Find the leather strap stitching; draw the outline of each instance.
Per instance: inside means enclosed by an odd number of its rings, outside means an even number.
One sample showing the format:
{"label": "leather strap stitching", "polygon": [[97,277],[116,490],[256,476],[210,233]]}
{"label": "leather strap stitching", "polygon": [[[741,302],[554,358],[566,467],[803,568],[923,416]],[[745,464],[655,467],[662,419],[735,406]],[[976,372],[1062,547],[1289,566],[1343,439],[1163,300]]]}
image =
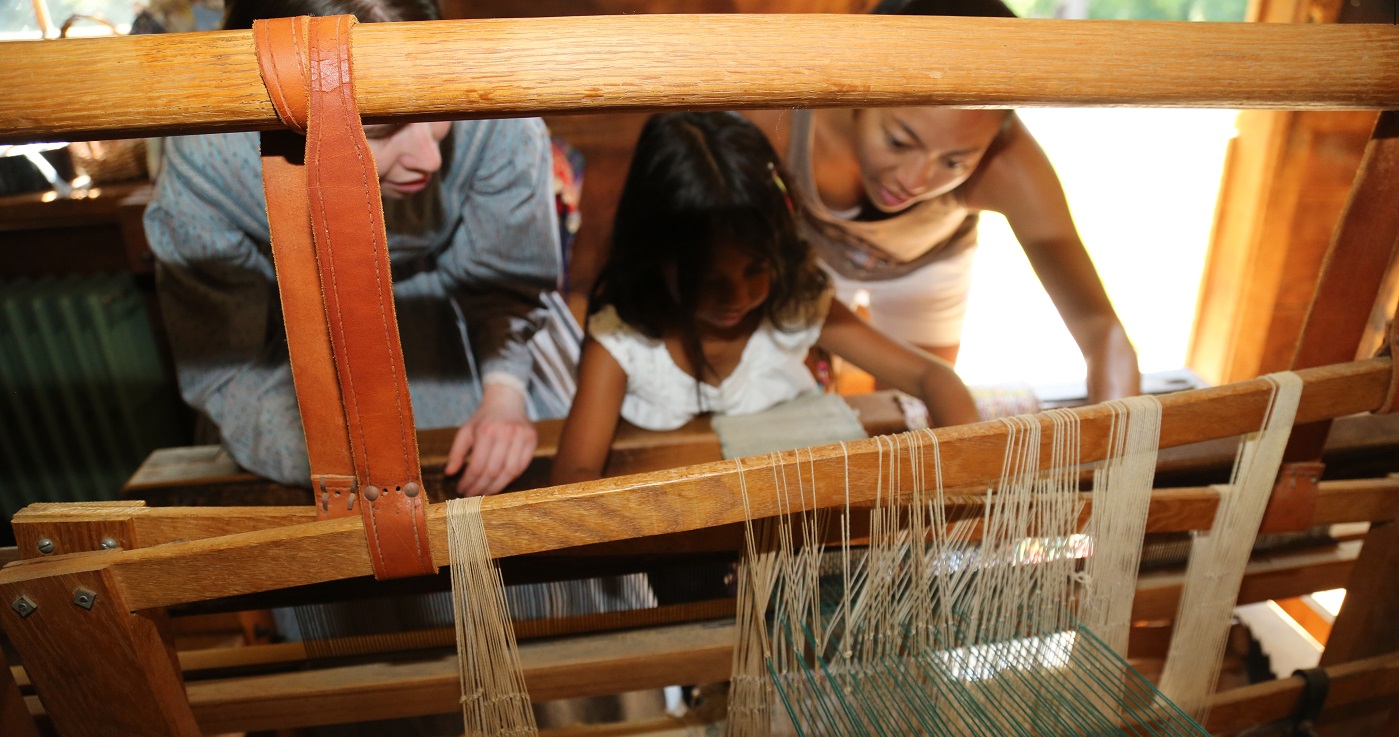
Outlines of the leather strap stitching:
{"label": "leather strap stitching", "polygon": [[274,27],[271,23],[255,24],[258,49],[260,58],[259,70],[279,119],[288,127],[300,134],[305,135],[307,110],[297,110],[286,91],[288,84],[304,88],[307,70],[303,62],[306,56],[301,37],[304,27],[309,24],[309,18],[293,18],[289,34],[298,68],[294,74],[284,70],[278,60],[278,46],[274,38]]}
{"label": "leather strap stitching", "polygon": [[[309,114],[319,119],[315,134],[317,140],[315,164],[320,166],[325,130],[320,112],[325,102],[323,95],[318,95],[323,83],[323,47],[320,36],[326,31],[323,23],[316,23],[310,28],[311,38],[310,45],[312,61],[310,67],[311,98]],[[340,312],[341,299],[340,280],[334,255],[337,251],[334,233],[329,226],[331,218],[326,209],[326,198],[317,196],[316,203],[322,214],[322,229],[329,256],[327,267],[330,273],[328,289],[334,296],[334,309],[338,317],[331,322],[339,334],[342,346],[349,341],[345,333],[345,322]],[[363,515],[369,521],[369,530],[375,542],[370,547],[374,559],[376,571],[386,567],[377,515],[378,499],[367,500]],[[356,363],[348,359],[341,364],[350,390],[345,393],[348,413],[358,420],[362,418],[354,376]],[[351,423],[359,437],[361,452],[356,454],[358,462],[362,464],[366,483],[373,485],[375,478],[363,422],[357,421]],[[365,209],[372,217],[372,205],[368,202],[369,184],[364,176],[363,155],[355,145],[355,154],[360,160],[360,177]],[[338,48],[338,33],[341,24],[337,22],[330,30]],[[346,80],[336,87],[342,94],[341,105]],[[377,234],[371,233],[373,245],[377,249]],[[333,61],[338,65],[340,61],[337,53]],[[377,279],[376,272],[376,286],[381,286]]]}
{"label": "leather strap stitching", "polygon": [[[379,204],[379,184],[355,106],[350,39],[353,16],[258,22],[278,26],[260,29],[255,38],[274,47],[259,50],[260,70],[277,81],[268,84],[274,108],[295,105],[298,98],[285,82],[300,71],[298,82],[308,92],[306,128],[314,131],[306,141],[306,196],[315,201],[307,211],[315,244],[316,274],[335,363],[334,383],[344,386],[337,403],[345,410],[342,421],[359,484],[360,511],[378,578],[435,571],[425,529],[425,499],[421,497],[421,475],[394,308],[386,236]],[[384,421],[398,423],[396,428],[382,425]],[[410,539],[403,526],[412,527]]]}

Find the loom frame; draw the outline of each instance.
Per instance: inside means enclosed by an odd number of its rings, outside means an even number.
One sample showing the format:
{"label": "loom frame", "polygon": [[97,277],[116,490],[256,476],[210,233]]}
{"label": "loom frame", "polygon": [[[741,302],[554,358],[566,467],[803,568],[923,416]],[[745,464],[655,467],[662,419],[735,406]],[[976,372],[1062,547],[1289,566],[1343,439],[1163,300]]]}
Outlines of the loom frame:
{"label": "loom frame", "polygon": [[[1042,104],[1399,109],[1399,28],[973,19],[706,17],[683,18],[565,19],[362,25],[354,29],[361,110],[374,121],[592,110],[942,103],[998,107]],[[165,606],[370,574],[361,521],[354,518],[308,524],[283,510],[212,521],[202,512],[174,514],[188,541],[24,561],[0,569],[0,613],[58,730],[65,735],[119,734],[182,737],[201,733],[163,623]],[[0,141],[273,128],[276,122],[257,76],[249,32],[0,45],[0,82],[14,93],[0,101]],[[498,557],[733,524],[737,486],[731,462],[495,497],[482,507],[485,523]],[[1384,584],[1399,567],[1392,493],[1366,514],[1375,524],[1356,564],[1357,605],[1342,612],[1326,665],[1399,650],[1384,624],[1399,616],[1399,596]],[[1164,397],[1162,447],[1256,430],[1266,397],[1258,380]],[[1346,363],[1352,354],[1300,372],[1307,380],[1297,422],[1316,422],[1380,407],[1395,369],[1388,358]],[[1005,432],[992,422],[937,431],[949,487],[992,479],[998,474]],[[548,59],[540,45],[560,48],[566,53],[586,43],[603,48],[598,88],[578,91],[576,58],[565,79],[504,73],[486,57]],[[1389,654],[1340,668],[1342,689],[1399,692],[1399,659]],[[1363,164],[1360,195],[1391,192],[1399,185],[1392,136],[1376,136],[1379,164]],[[1152,524],[1161,529],[1190,504],[1198,526],[1207,492],[1158,498]],[[1081,409],[1084,461],[1102,457],[1105,410]],[[1392,254],[1395,229],[1379,212],[1361,207],[1342,216],[1389,241]],[[850,444],[853,475],[870,475],[879,462],[877,440]],[[754,48],[739,70],[718,62],[715,39]],[[845,463],[829,448],[783,455],[783,465]],[[91,535],[100,526],[72,511],[56,511],[68,536]],[[792,39],[825,37],[838,28],[849,37],[816,53],[793,49]],[[443,508],[429,514],[435,557],[446,560]],[[1255,698],[1280,710],[1293,690],[1269,683]],[[426,42],[428,62],[393,63],[413,41]],[[965,58],[1030,66],[1035,75],[1008,75],[994,64],[969,64]],[[1212,55],[1210,66],[1170,52],[1182,44]],[[54,71],[81,65],[85,72],[44,78],[25,72],[39,65]],[[638,83],[628,66],[665,67],[672,70]],[[90,611],[70,603],[80,586],[97,596]],[[24,595],[39,606],[24,618],[8,606]],[[887,75],[889,58],[905,69],[934,69],[934,74]],[[1328,297],[1339,304],[1359,304],[1363,289]],[[1387,264],[1380,243],[1352,246]],[[856,65],[850,77],[824,67],[832,61]],[[129,515],[130,544],[138,539],[140,513]],[[403,89],[432,89],[424,98],[400,96]],[[926,42],[952,51],[930,60]],[[1114,65],[1126,73],[1100,76],[1093,70]],[[763,483],[750,483],[754,499],[765,499]],[[1241,711],[1254,701],[1232,701]]]}

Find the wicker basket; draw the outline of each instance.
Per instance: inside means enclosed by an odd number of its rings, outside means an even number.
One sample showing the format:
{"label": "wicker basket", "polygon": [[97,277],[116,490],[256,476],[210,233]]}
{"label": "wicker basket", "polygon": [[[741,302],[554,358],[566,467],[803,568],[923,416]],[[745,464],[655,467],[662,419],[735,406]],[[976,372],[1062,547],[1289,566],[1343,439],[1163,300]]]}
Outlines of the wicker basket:
{"label": "wicker basket", "polygon": [[80,175],[85,174],[96,184],[116,182],[147,177],[146,141],[142,139],[126,139],[128,140],[74,142],[69,144],[69,151],[76,170]]}

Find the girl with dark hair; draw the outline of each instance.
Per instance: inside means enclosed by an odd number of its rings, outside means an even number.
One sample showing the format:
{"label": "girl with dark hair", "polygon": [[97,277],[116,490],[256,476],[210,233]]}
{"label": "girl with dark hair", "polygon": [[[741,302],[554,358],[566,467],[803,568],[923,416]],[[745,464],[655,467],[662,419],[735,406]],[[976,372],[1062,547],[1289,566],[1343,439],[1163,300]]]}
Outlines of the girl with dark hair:
{"label": "girl with dark hair", "polygon": [[[550,384],[534,358],[548,356],[554,342],[576,351],[578,329],[555,295],[562,264],[553,202],[549,137],[540,119],[373,124],[364,128],[380,179],[397,311],[414,415],[420,427],[459,427],[446,469],[450,475],[464,470],[456,491],[471,495],[496,493],[531,461],[537,438],[531,420],[565,414],[573,387]],[[146,232],[158,261],[159,289],[183,397],[216,425],[224,445],[242,467],[284,483],[307,485],[309,468],[276,292],[256,133],[173,137],[166,144],[166,164],[145,217]],[[250,28],[255,19],[297,15],[354,14],[363,23],[437,19],[436,3],[419,0],[235,0],[227,5],[226,28]],[[553,342],[542,328],[562,325],[568,340]]]}
{"label": "girl with dark hair", "polygon": [[935,425],[959,424],[978,420],[970,394],[949,365],[876,332],[831,297],[826,278],[797,229],[797,212],[775,153],[763,133],[741,116],[727,113],[677,113],[652,117],[643,128],[617,209],[611,251],[593,292],[576,399],[562,432],[554,468],[554,484],[600,477],[619,417],[648,430],[675,430],[699,413],[749,414],[818,389],[804,361],[814,344],[848,359],[890,384],[925,400]]}
{"label": "girl with dark hair", "polygon": [[[793,175],[794,191],[802,204],[801,229],[832,276],[840,299],[850,301],[860,292],[867,293],[872,324],[947,360],[955,361],[960,346],[979,211],[1003,213],[1085,358],[1089,399],[1094,402],[1139,393],[1137,358],[1074,225],[1059,178],[1037,142],[1014,111],[918,107],[753,112],[748,116],[767,133]],[[874,12],[890,14],[1015,17],[999,0],[884,0]]]}

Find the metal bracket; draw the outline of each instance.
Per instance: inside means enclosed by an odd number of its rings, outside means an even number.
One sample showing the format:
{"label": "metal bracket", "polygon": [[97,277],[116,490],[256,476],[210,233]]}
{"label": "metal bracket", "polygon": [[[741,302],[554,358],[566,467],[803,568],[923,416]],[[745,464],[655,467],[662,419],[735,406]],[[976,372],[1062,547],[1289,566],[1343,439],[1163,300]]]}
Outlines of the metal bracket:
{"label": "metal bracket", "polygon": [[14,601],[11,606],[14,611],[22,618],[26,618],[37,610],[38,605],[26,595],[22,595]]}
{"label": "metal bracket", "polygon": [[1260,526],[1260,533],[1292,532],[1305,530],[1311,526],[1314,518],[1320,478],[1325,468],[1324,464],[1318,461],[1287,462],[1281,466],[1264,519]]}
{"label": "metal bracket", "polygon": [[97,593],[84,587],[79,587],[74,592],[73,603],[78,606],[86,610],[91,610],[95,604]]}

